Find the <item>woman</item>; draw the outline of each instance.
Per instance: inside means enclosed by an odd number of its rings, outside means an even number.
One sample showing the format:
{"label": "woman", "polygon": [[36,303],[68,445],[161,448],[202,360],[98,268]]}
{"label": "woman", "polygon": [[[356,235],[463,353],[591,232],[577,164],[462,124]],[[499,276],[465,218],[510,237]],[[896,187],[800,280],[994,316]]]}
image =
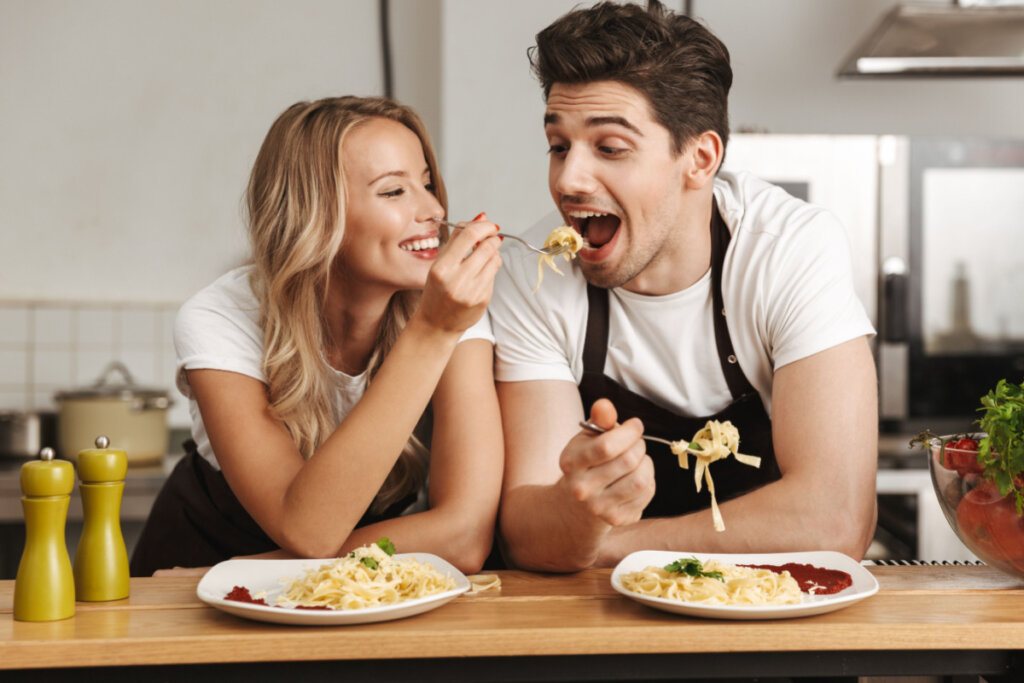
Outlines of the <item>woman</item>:
{"label": "woman", "polygon": [[[492,375],[492,340],[485,311],[500,261],[496,226],[482,215],[450,237],[433,219],[446,216],[446,194],[425,128],[413,110],[383,98],[342,97],[294,104],[274,122],[255,161],[246,195],[253,264],[229,272],[184,303],[175,324],[179,388],[190,400],[193,442],[159,494],[132,557],[132,575],[148,575],[161,568],[206,566],[231,557],[273,551],[305,557],[333,557],[387,535],[400,550],[439,554],[465,572],[478,572],[491,550],[503,462],[502,435]],[[423,501],[428,466],[429,443],[429,493]]]}

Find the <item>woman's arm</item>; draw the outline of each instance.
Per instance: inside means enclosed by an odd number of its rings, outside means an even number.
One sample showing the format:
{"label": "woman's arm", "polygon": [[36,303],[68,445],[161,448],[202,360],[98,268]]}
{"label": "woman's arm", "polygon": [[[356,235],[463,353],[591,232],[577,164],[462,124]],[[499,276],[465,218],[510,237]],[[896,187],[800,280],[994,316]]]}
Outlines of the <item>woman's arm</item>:
{"label": "woman's arm", "polygon": [[492,375],[492,345],[486,340],[474,339],[459,344],[438,386],[433,399],[434,424],[431,451],[429,488],[430,508],[426,511],[385,521],[355,530],[344,543],[340,552],[373,542],[382,536],[388,536],[395,544],[399,552],[429,552],[442,556],[467,574],[479,571],[491,550],[500,493],[503,464],[503,443],[499,411]]}

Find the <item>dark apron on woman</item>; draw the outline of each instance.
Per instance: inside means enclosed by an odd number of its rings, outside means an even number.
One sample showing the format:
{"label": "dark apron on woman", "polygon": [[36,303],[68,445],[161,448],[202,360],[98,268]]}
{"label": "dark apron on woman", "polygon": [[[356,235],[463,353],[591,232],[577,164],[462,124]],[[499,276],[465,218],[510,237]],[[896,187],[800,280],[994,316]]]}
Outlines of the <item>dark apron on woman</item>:
{"label": "dark apron on woman", "polygon": [[[712,302],[716,345],[721,366],[733,399],[732,403],[714,415],[695,417],[680,416],[627,389],[603,374],[609,335],[609,291],[587,284],[589,310],[583,356],[584,373],[578,389],[586,412],[598,398],[609,398],[615,406],[620,422],[632,417],[641,418],[646,434],[670,440],[688,440],[710,420],[731,421],[740,433],[740,452],[761,457],[761,466],[757,468],[745,465],[730,457],[712,463],[709,467],[719,503],[781,478],[773,450],[770,420],[757,393],[736,361],[725,318],[721,286],[721,279],[725,253],[731,236],[715,204],[711,222]],[[711,500],[707,485],[703,481],[701,493],[697,493],[694,481],[694,462],[691,457],[689,470],[680,468],[676,457],[665,444],[646,442],[646,447],[655,467],[656,493],[643,512],[643,517],[677,516],[711,507]]]}
{"label": "dark apron on woman", "polygon": [[[222,472],[213,468],[198,452],[194,441],[190,440],[184,443],[186,454],[177,464],[157,496],[131,558],[130,576],[151,576],[155,570],[176,567],[204,567],[241,555],[249,555],[275,550],[279,547],[266,534],[244,508],[228,485]],[[365,514],[356,528],[395,517],[417,499],[414,493],[377,515]]]}

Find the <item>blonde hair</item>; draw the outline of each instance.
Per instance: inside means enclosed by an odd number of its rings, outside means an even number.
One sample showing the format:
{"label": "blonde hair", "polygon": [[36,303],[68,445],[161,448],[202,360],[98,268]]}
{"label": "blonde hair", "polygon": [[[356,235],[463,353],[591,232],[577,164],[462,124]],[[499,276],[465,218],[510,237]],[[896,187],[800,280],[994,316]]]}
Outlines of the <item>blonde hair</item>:
{"label": "blonde hair", "polygon": [[[304,458],[309,458],[334,430],[339,422],[335,407],[336,378],[326,359],[328,336],[323,307],[334,261],[345,230],[345,173],[341,153],[342,141],[353,128],[372,118],[387,118],[403,124],[419,137],[439,202],[447,212],[447,195],[426,129],[415,111],[386,98],[345,96],[295,104],[282,113],[269,130],[253,166],[246,194],[249,229],[254,263],[251,285],[260,303],[260,325],[264,332],[263,366],[272,413],[284,423]],[[426,475],[426,450],[413,434],[369,509],[377,514],[423,485]],[[370,382],[418,303],[419,291],[404,291],[394,294],[388,304],[368,366]]]}

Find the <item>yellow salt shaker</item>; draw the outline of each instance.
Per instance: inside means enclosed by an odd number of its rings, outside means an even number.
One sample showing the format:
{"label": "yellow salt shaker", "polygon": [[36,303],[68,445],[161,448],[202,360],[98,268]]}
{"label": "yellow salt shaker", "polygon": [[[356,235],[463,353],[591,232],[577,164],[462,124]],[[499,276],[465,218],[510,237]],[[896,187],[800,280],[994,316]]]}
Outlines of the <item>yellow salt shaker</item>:
{"label": "yellow salt shaker", "polygon": [[82,534],[74,557],[74,579],[77,598],[82,601],[108,601],[126,598],[129,594],[129,562],[120,522],[120,513],[127,468],[127,456],[124,450],[108,448],[110,440],[100,435],[95,441],[96,448],[79,451],[77,460],[84,519]]}
{"label": "yellow salt shaker", "polygon": [[75,587],[71,565],[65,541],[65,529],[70,498],[74,482],[74,470],[70,461],[55,459],[53,448],[44,448],[40,453],[40,459],[27,462],[22,466],[20,480],[23,495],[22,500],[26,528],[25,545],[16,576],[13,611],[14,619],[22,621],[49,621],[65,619],[75,615]]}

